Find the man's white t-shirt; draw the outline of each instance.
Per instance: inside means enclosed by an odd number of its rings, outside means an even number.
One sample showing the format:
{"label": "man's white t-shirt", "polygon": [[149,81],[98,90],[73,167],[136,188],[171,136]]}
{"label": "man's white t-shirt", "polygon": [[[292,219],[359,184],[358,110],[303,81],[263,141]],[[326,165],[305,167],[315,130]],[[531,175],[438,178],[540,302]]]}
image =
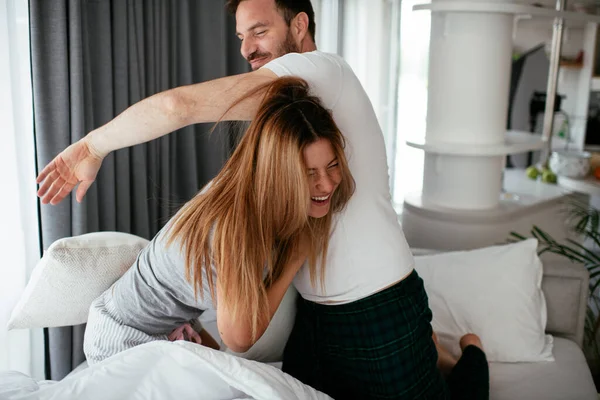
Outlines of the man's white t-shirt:
{"label": "man's white t-shirt", "polygon": [[412,271],[414,263],[413,258],[391,202],[387,161],[383,135],[371,103],[361,84],[347,63],[338,56],[317,51],[305,53],[291,53],[274,60],[263,66],[279,76],[297,76],[307,81],[313,94],[319,97],[326,108],[332,111],[333,118],[346,139],[346,154],[351,172],[356,182],[356,189],[347,206],[337,217],[330,241],[327,259],[324,287],[318,281],[316,286],[312,287],[308,267],[303,267],[294,280],[295,287],[305,299],[318,303],[329,302],[346,303],[366,297],[400,280]]}

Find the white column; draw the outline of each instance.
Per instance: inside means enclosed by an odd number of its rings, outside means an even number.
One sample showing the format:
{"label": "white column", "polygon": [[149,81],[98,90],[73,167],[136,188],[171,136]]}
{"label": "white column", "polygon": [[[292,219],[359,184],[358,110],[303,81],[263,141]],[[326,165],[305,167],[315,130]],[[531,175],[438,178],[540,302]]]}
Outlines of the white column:
{"label": "white column", "polygon": [[[455,12],[432,12],[428,91],[428,107],[426,143],[446,143],[450,144],[495,146],[504,143],[505,138],[511,63],[513,18],[511,14]],[[498,206],[503,165],[503,156],[482,157],[462,156],[426,153],[424,179],[423,202],[448,208],[475,210],[493,208]]]}
{"label": "white column", "polygon": [[426,153],[424,164],[424,178],[422,197],[423,205],[440,206],[450,209],[465,210],[490,209],[498,205],[502,182],[502,172],[504,165],[504,156],[486,157],[472,157],[445,155]]}

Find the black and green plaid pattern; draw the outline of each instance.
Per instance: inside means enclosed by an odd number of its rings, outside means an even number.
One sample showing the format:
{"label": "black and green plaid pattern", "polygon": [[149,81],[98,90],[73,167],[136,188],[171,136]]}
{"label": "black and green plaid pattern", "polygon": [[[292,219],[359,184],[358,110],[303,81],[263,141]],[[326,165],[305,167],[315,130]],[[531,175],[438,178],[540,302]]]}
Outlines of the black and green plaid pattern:
{"label": "black and green plaid pattern", "polygon": [[295,325],[284,353],[283,371],[328,394],[335,399],[449,399],[448,390],[442,377],[436,366],[437,354],[432,337],[431,320],[432,316],[421,278],[414,272],[405,279],[392,287],[361,300],[341,305],[322,305],[299,299]]}

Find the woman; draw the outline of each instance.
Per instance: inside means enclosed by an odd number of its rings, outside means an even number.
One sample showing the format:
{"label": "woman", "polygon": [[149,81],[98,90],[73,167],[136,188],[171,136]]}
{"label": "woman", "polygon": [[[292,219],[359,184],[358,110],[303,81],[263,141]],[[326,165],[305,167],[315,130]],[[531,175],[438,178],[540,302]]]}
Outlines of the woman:
{"label": "woman", "polygon": [[223,342],[233,351],[244,352],[263,334],[296,273],[308,258],[312,276],[317,280],[316,261],[326,256],[333,215],[344,207],[354,190],[354,183],[344,156],[344,140],[329,112],[322,107],[318,99],[309,95],[307,83],[295,78],[282,78],[264,88],[266,93],[256,116],[233,155],[213,181],[182,208],[140,254],[135,264],[108,290],[92,303],[84,343],[84,350],[89,363],[93,364],[130,347],[154,340],[166,339],[169,332],[186,321],[195,319],[206,309],[216,310],[218,327]]}

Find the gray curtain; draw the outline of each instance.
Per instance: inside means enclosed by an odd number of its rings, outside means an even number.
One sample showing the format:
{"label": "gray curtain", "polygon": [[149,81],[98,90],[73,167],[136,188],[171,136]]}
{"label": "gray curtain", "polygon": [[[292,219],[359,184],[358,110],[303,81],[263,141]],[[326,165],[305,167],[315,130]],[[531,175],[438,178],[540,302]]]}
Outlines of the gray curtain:
{"label": "gray curtain", "polygon": [[[132,104],[155,93],[174,87],[248,71],[247,63],[240,57],[234,19],[225,12],[223,0],[30,0],[31,43],[36,145],[38,169],[46,165],[55,155],[93,129],[106,123]],[[112,230],[131,233],[148,238],[154,236],[177,208],[190,198],[220,169],[231,148],[228,125],[209,135],[210,126],[197,125],[148,143],[115,152],[107,157],[97,179],[82,204],[78,204],[73,196],[56,206],[40,205],[41,242],[44,249],[59,238],[97,231]],[[46,362],[47,378],[59,380],[85,359],[82,350],[84,326],[46,329],[47,358]]]}

